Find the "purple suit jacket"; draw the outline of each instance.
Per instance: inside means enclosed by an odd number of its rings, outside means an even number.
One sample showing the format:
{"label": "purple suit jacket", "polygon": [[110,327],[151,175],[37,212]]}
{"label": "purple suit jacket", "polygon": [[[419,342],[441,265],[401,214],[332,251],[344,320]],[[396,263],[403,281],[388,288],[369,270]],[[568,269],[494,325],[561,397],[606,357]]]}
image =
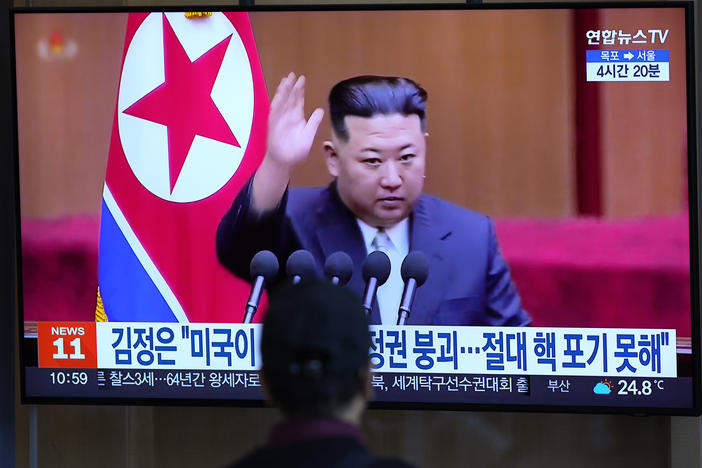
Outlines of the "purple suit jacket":
{"label": "purple suit jacket", "polygon": [[[427,255],[430,263],[428,280],[417,290],[410,316],[405,323],[409,325],[481,325],[524,326],[532,323],[529,314],[522,308],[519,295],[511,279],[508,267],[501,255],[492,221],[487,217],[432,196],[421,195],[410,216],[410,251],[418,250]],[[221,263],[238,276],[249,280],[249,263],[255,253],[264,249],[274,251],[282,266],[293,251],[303,249],[310,251],[316,259],[320,275],[325,259],[336,251],[345,251],[354,262],[353,275],[347,286],[361,295],[364,287],[361,269],[367,253],[356,218],[339,198],[334,182],[325,188],[295,188],[287,190],[278,208],[259,217],[249,211],[251,183],[244,187],[220,222],[217,233],[217,253]],[[375,303],[369,320],[371,324],[381,323],[378,309]]]}

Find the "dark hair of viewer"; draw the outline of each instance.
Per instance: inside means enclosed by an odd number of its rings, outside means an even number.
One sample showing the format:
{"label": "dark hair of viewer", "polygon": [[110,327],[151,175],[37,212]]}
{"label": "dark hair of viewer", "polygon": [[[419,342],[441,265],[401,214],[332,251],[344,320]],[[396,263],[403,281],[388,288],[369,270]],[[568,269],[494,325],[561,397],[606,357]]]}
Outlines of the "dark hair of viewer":
{"label": "dark hair of viewer", "polygon": [[331,122],[335,135],[344,141],[348,140],[348,130],[343,119],[348,115],[368,118],[377,115],[388,115],[397,113],[407,116],[414,114],[419,116],[422,131],[426,131],[426,108],[427,92],[415,82],[408,78],[365,75],[347,79],[336,84],[329,93],[329,109]]}
{"label": "dark hair of viewer", "polygon": [[368,370],[368,355],[370,344],[367,319],[360,299],[355,293],[343,287],[319,280],[308,280],[299,284],[280,288],[272,297],[264,320],[261,345],[262,355],[262,371],[270,396],[288,418],[304,418],[333,417],[345,409],[352,399],[364,387]]}

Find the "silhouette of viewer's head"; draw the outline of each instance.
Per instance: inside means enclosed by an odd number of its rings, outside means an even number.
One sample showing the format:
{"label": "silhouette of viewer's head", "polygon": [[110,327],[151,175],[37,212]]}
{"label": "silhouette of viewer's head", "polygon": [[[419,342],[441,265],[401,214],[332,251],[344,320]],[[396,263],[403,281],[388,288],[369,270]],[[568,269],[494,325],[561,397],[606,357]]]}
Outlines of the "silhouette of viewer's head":
{"label": "silhouette of viewer's head", "polygon": [[347,419],[357,422],[368,398],[369,360],[368,356],[370,344],[367,319],[359,297],[350,290],[321,280],[313,279],[279,289],[272,295],[264,320],[261,345],[263,379],[269,399],[289,418],[329,417]]}

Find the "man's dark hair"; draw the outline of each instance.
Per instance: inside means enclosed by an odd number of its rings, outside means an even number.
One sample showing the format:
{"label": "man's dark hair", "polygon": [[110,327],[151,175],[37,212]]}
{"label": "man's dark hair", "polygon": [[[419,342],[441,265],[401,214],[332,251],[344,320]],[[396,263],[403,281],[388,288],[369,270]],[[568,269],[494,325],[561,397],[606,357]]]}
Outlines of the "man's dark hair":
{"label": "man's dark hair", "polygon": [[265,316],[261,341],[262,359],[262,373],[271,397],[288,418],[318,417],[333,417],[346,408],[356,394],[363,389],[368,370],[368,352],[370,345],[367,320],[359,297],[349,289],[318,280],[308,280],[296,285],[290,285],[275,291]]}
{"label": "man's dark hair", "polygon": [[407,116],[414,114],[419,116],[422,131],[426,131],[426,108],[427,92],[415,82],[408,78],[366,75],[349,78],[338,83],[331,89],[329,97],[329,109],[332,127],[335,134],[344,141],[348,141],[349,135],[344,120],[345,116],[350,115],[369,118],[379,114],[386,115],[397,113]]}

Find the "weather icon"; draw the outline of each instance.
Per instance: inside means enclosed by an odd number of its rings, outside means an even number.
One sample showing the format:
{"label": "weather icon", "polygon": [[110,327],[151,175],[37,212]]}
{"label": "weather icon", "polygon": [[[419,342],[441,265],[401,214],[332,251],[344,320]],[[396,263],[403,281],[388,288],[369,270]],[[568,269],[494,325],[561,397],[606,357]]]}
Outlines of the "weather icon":
{"label": "weather icon", "polygon": [[593,391],[595,394],[602,395],[606,395],[611,393],[612,389],[612,383],[606,379],[602,380],[604,381],[599,382],[594,386]]}

